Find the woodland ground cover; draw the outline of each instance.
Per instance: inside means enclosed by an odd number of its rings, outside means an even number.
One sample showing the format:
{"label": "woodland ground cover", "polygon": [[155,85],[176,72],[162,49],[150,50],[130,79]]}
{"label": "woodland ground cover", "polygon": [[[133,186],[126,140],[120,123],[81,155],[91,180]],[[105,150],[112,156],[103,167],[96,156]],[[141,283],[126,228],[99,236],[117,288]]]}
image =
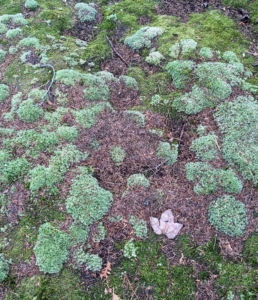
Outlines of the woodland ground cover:
{"label": "woodland ground cover", "polygon": [[[207,8],[194,1],[179,1],[169,4],[165,1],[124,0],[117,2],[99,0],[94,3],[56,0],[42,3],[32,0],[3,0],[0,5],[0,170],[0,299],[110,299],[115,296],[126,299],[256,299],[258,275],[257,228],[258,203],[257,180],[257,99],[258,89],[257,68],[252,66],[258,53],[257,42],[252,34],[258,27],[256,1],[234,1],[235,8],[248,8],[251,20],[244,24],[234,8],[219,9],[227,5],[233,5],[232,1],[211,1]],[[173,241],[153,233],[149,220],[150,216],[158,217],[167,209],[172,209],[176,222],[183,224],[183,228]],[[178,5],[186,10],[183,17]]]}

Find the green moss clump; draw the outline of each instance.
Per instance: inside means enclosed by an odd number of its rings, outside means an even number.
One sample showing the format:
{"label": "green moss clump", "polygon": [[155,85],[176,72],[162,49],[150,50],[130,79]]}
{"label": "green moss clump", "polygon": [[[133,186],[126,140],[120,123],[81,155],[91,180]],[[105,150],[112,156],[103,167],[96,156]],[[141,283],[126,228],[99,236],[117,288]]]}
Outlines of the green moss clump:
{"label": "green moss clump", "polygon": [[40,119],[44,114],[44,112],[42,108],[36,105],[33,99],[28,99],[24,101],[20,103],[20,105],[16,112],[20,120],[31,123],[36,121]]}
{"label": "green moss clump", "polygon": [[242,202],[236,201],[234,197],[225,195],[223,197],[219,198],[215,201],[211,201],[209,208],[209,221],[217,230],[221,231],[230,236],[239,236],[243,235],[245,228],[247,224],[247,218],[245,206]]}
{"label": "green moss clump", "polygon": [[87,22],[94,21],[97,13],[97,11],[94,7],[94,3],[87,4],[85,3],[79,2],[81,3],[77,3],[74,8],[77,10],[77,15],[80,21],[82,22],[89,21]]}
{"label": "green moss clump", "polygon": [[61,69],[63,70],[58,70],[56,73],[56,81],[64,84],[70,86],[68,85],[74,86],[76,82],[78,82],[81,80],[82,76],[83,75],[79,72],[75,70],[69,69]]}
{"label": "green moss clump", "polygon": [[163,55],[158,51],[152,51],[146,58],[145,60],[148,64],[157,66],[160,65],[161,61],[164,59],[165,59]]}
{"label": "green moss clump", "polygon": [[69,237],[65,232],[61,231],[49,223],[44,223],[46,224],[41,225],[39,229],[38,239],[34,248],[34,252],[36,256],[36,263],[39,267],[39,269],[45,273],[51,273],[49,274],[57,273],[62,269],[63,264],[68,258],[69,253],[68,251],[69,241]]}
{"label": "green moss clump", "polygon": [[0,282],[1,282],[7,277],[9,270],[9,262],[7,261],[2,253],[0,253]]}
{"label": "green moss clump", "polygon": [[95,75],[90,74],[86,74],[81,78],[83,78],[83,82],[87,87],[83,92],[86,100],[93,100],[91,101],[103,100],[105,101],[109,99],[110,95],[109,88],[106,84],[104,80],[102,78]]}
{"label": "green moss clump", "polygon": [[150,48],[152,39],[162,34],[163,32],[163,30],[161,28],[157,27],[151,27],[147,26],[140,29],[133,35],[129,37],[126,38],[124,42],[126,44],[125,45],[129,46],[132,50],[137,51],[144,47]]}
{"label": "green moss clump", "polygon": [[16,159],[6,162],[5,161],[5,166],[2,170],[2,174],[0,177],[0,182],[4,183],[13,182],[14,182],[24,177],[28,172],[31,167],[31,164],[24,158],[16,158]]}
{"label": "green moss clump", "polygon": [[202,136],[194,140],[190,148],[192,151],[196,152],[196,155],[200,160],[205,161],[209,161],[214,159],[217,158],[218,152],[218,137],[212,132],[207,135],[203,136]]}
{"label": "green moss clump", "polygon": [[99,103],[95,105],[92,105],[85,109],[71,111],[74,117],[76,122],[80,124],[83,128],[91,128],[97,121],[98,114],[104,110],[105,108],[113,110],[111,106],[108,102],[103,102],[105,103]]}
{"label": "green moss clump", "polygon": [[97,227],[97,232],[93,235],[92,239],[95,243],[99,243],[102,240],[104,240],[107,234],[107,230],[105,228],[103,223],[101,222],[100,221]]}
{"label": "green moss clump", "polygon": [[0,65],[5,59],[5,57],[7,52],[1,49],[0,50]]}
{"label": "green moss clump", "polygon": [[136,90],[138,90],[138,85],[137,81],[133,78],[129,76],[127,76],[123,75],[119,77],[119,81],[122,82],[126,83],[125,84],[128,88],[132,88]]}
{"label": "green moss clump", "polygon": [[41,46],[38,38],[32,37],[27,37],[23,39],[17,44],[21,47],[29,48],[33,48],[37,50],[40,50],[41,48]]}
{"label": "green moss clump", "polygon": [[76,177],[73,182],[69,195],[66,200],[66,206],[67,212],[71,214],[75,221],[79,221],[86,226],[91,224],[101,219],[107,212],[111,206],[113,201],[113,197],[110,192],[105,190],[98,185],[98,181],[93,177],[88,172],[86,168],[80,168],[81,174]]}
{"label": "green moss clump", "polygon": [[13,23],[18,26],[23,26],[28,24],[28,22],[24,17],[22,13],[18,13],[16,14],[5,14],[0,16],[0,23],[7,24],[5,25],[10,25],[10,23]]}
{"label": "green moss clump", "polygon": [[115,146],[117,147],[113,147],[110,151],[110,155],[115,164],[118,166],[122,163],[125,157],[125,151],[119,146]]}
{"label": "green moss clump", "polygon": [[178,154],[178,144],[171,144],[171,145],[167,142],[160,142],[158,147],[156,151],[157,151],[156,153],[157,157],[164,159],[165,159],[167,164],[170,165],[174,164],[177,160]]}
{"label": "green moss clump", "polygon": [[78,265],[81,266],[84,264],[85,264],[87,269],[93,271],[100,271],[102,267],[102,260],[98,255],[94,254],[85,253],[82,248],[78,248],[80,249],[76,250],[73,256],[73,257]]}
{"label": "green moss clump", "polygon": [[213,58],[213,54],[212,50],[208,47],[204,47],[200,49],[199,56],[200,56],[206,59],[211,59]]}
{"label": "green moss clump", "polygon": [[242,189],[242,183],[231,169],[226,170],[216,169],[210,165],[206,163],[202,162],[198,162],[194,163],[193,162],[186,164],[186,176],[189,181],[193,181],[198,180],[198,183],[194,187],[194,192],[197,194],[207,194],[214,193],[217,189],[220,185],[226,192],[231,193],[240,193]]}
{"label": "green moss clump", "polygon": [[258,233],[256,232],[255,232],[247,239],[244,246],[243,255],[244,261],[249,264],[253,267],[257,267],[258,265]]}
{"label": "green moss clump", "polygon": [[63,269],[59,274],[47,275],[35,275],[30,277],[26,277],[22,279],[19,285],[15,287],[14,292],[10,292],[6,297],[5,300],[30,299],[51,299],[55,300],[60,298],[72,300],[89,300],[85,292],[80,285],[80,280],[78,275],[74,274],[74,272],[67,269]]}
{"label": "green moss clump", "polygon": [[138,186],[142,186],[146,188],[148,188],[150,185],[149,180],[142,174],[132,174],[134,175],[130,175],[127,180],[127,186],[130,187]]}
{"label": "green moss clump", "polygon": [[214,116],[219,126],[219,128],[224,134],[222,146],[222,154],[225,160],[231,165],[237,168],[244,178],[246,180],[252,180],[256,185],[258,182],[258,151],[257,147],[258,139],[257,130],[258,122],[257,124],[258,117],[257,112],[258,106],[256,101],[251,97],[241,97],[232,102],[226,102],[220,105]]}
{"label": "green moss clump", "polygon": [[6,99],[9,95],[10,93],[9,88],[8,86],[4,84],[0,84],[0,102],[1,102]]}
{"label": "green moss clump", "polygon": [[86,240],[88,236],[89,230],[89,228],[83,224],[77,222],[73,222],[69,229],[69,234],[70,246],[73,247],[77,246],[80,243],[84,243]]}
{"label": "green moss clump", "polygon": [[76,139],[78,135],[78,131],[76,127],[74,126],[69,127],[67,126],[59,126],[57,130],[57,135],[63,139],[63,140],[71,142],[75,140]]}
{"label": "green moss clump", "polygon": [[146,222],[142,219],[136,218],[135,216],[131,216],[129,220],[130,224],[133,226],[134,232],[135,235],[140,238],[146,238],[148,234],[148,231]]}
{"label": "green moss clump", "polygon": [[173,83],[176,88],[180,89],[184,88],[186,84],[190,79],[194,66],[194,62],[189,60],[183,61],[176,60],[172,62],[170,62],[167,64],[166,69],[173,79]]}
{"label": "green moss clump", "polygon": [[23,33],[21,32],[23,32],[21,28],[16,28],[14,29],[9,29],[6,33],[6,38],[9,39],[13,39],[23,35]]}
{"label": "green moss clump", "polygon": [[29,9],[30,10],[36,10],[38,7],[38,3],[34,0],[26,0],[24,4],[25,8]]}

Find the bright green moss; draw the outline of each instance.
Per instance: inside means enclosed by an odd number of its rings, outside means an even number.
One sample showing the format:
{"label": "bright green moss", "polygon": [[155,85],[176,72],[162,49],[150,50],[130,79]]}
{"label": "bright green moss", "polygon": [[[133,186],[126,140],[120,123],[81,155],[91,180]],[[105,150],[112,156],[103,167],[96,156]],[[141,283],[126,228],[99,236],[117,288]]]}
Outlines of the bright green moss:
{"label": "bright green moss", "polygon": [[215,201],[211,201],[209,208],[209,220],[212,225],[218,230],[230,236],[239,236],[243,235],[245,228],[247,224],[247,218],[245,206],[242,202],[235,200],[233,196],[224,195],[223,197],[219,198]]}
{"label": "bright green moss", "polygon": [[82,74],[79,72],[75,70],[69,69],[61,69],[63,70],[58,70],[56,73],[56,81],[60,82],[66,85],[69,85],[74,86],[77,81],[78,83],[81,79]]}
{"label": "bright green moss", "polygon": [[45,112],[44,117],[51,125],[57,126],[61,123],[64,116],[68,111],[68,108],[60,107],[59,107],[53,112]]}
{"label": "bright green moss", "polygon": [[0,177],[0,182],[6,183],[9,182],[14,182],[18,180],[23,178],[28,172],[31,165],[25,158],[16,158],[16,159],[9,161],[5,163],[5,167],[2,170],[2,174]]}
{"label": "bright green moss", "polygon": [[157,51],[152,51],[154,52],[149,52],[151,53],[147,56],[145,60],[148,64],[157,66],[160,65],[161,61],[165,58],[164,57],[161,53]]}
{"label": "bright green moss", "polygon": [[81,266],[84,264],[85,264],[87,269],[93,271],[100,271],[102,267],[102,260],[98,255],[94,254],[85,253],[82,249],[81,247],[80,249],[76,250],[73,256],[78,265]]}
{"label": "bright green moss", "polygon": [[197,158],[203,161],[209,161],[217,158],[218,152],[218,138],[215,134],[215,133],[212,132],[207,135],[203,136],[202,136],[198,138],[193,141],[191,146],[190,149],[196,153]]}
{"label": "bright green moss", "polygon": [[64,140],[70,142],[74,141],[77,137],[78,135],[78,131],[76,127],[74,126],[69,127],[67,126],[59,126],[57,130],[57,135],[63,139]]}
{"label": "bright green moss", "polygon": [[166,69],[168,72],[172,77],[174,86],[179,89],[184,88],[186,84],[190,79],[194,65],[194,62],[189,60],[183,61],[176,60],[172,62],[170,62],[167,64]]}
{"label": "bright green moss", "polygon": [[105,103],[99,103],[95,105],[91,105],[90,107],[86,109],[76,110],[72,111],[72,113],[74,117],[76,122],[80,124],[83,128],[90,128],[97,122],[98,114],[102,112],[105,108],[112,109],[111,105],[107,102],[103,102]]}
{"label": "bright green moss", "polygon": [[197,180],[199,182],[194,186],[194,190],[196,194],[208,194],[213,193],[217,190],[218,186],[223,187],[226,192],[231,193],[240,193],[242,189],[242,183],[231,169],[226,170],[216,169],[206,163],[202,162],[198,162],[194,163],[192,162],[187,164],[186,165],[186,176],[189,181],[193,181]]}
{"label": "bright green moss", "polygon": [[251,180],[256,184],[258,181],[258,165],[257,144],[258,140],[257,129],[257,104],[252,97],[238,97],[234,102],[226,102],[220,105],[217,111],[214,115],[215,119],[224,135],[222,147],[222,152],[223,156],[228,163],[238,169],[246,180]]}
{"label": "bright green moss", "polygon": [[129,46],[132,50],[137,51],[144,47],[150,48],[151,46],[152,39],[162,34],[163,32],[163,30],[161,28],[157,27],[151,27],[147,26],[140,29],[133,35],[129,37],[126,38],[124,42],[126,44],[125,45]]}
{"label": "bright green moss", "polygon": [[33,99],[28,99],[24,101],[20,103],[20,105],[16,112],[20,120],[31,123],[36,121],[40,119],[43,116],[44,112],[42,108],[36,105]]}
{"label": "bright green moss", "polygon": [[83,22],[88,21],[88,22],[96,20],[95,19],[95,17],[97,13],[96,9],[94,7],[94,3],[87,4],[82,2],[78,3],[74,7],[77,12],[77,15],[80,21]]}
{"label": "bright green moss", "polygon": [[6,99],[9,95],[10,93],[9,88],[8,86],[4,84],[0,84],[0,102],[1,102]]}
{"label": "bright green moss", "polygon": [[52,273],[57,273],[62,269],[63,263],[67,261],[69,253],[68,250],[69,243],[69,239],[68,235],[64,232],[55,227],[49,223],[44,223],[46,224],[41,225],[39,229],[38,239],[34,248],[34,252],[36,256],[36,264],[42,272],[47,273],[54,274]]}
{"label": "bright green moss", "polygon": [[71,214],[75,221],[79,221],[86,226],[91,224],[101,219],[108,211],[113,201],[113,197],[111,193],[105,190],[98,185],[98,182],[92,175],[88,174],[87,169],[81,168],[80,169],[82,173],[75,178],[66,201],[66,206],[67,212]]}
{"label": "bright green moss", "polygon": [[113,147],[110,151],[110,155],[115,164],[118,166],[122,163],[126,155],[125,156],[125,151],[119,146],[115,146],[117,147]]}
{"label": "bright green moss", "polygon": [[34,0],[26,0],[24,4],[25,8],[29,9],[30,10],[36,10],[38,7],[38,3]]}
{"label": "bright green moss", "polygon": [[149,180],[142,174],[132,174],[134,175],[130,175],[127,180],[127,186],[129,187],[142,186],[146,188],[148,188],[150,185]]}
{"label": "bright green moss", "polygon": [[142,219],[136,218],[135,216],[131,216],[129,220],[130,224],[133,226],[134,232],[135,235],[140,238],[146,238],[148,234],[148,231],[146,222]]}
{"label": "bright green moss", "polygon": [[171,144],[171,145],[167,142],[160,142],[158,147],[156,151],[157,151],[156,153],[157,157],[164,159],[168,165],[172,165],[173,164],[177,161],[178,151],[178,144]]}
{"label": "bright green moss", "polygon": [[7,52],[1,49],[0,50],[0,65],[5,59],[5,57]]}
{"label": "bright green moss", "polygon": [[81,223],[73,222],[69,229],[69,234],[70,246],[73,247],[77,246],[80,243],[84,243],[86,240],[88,236],[89,230],[89,228]]}

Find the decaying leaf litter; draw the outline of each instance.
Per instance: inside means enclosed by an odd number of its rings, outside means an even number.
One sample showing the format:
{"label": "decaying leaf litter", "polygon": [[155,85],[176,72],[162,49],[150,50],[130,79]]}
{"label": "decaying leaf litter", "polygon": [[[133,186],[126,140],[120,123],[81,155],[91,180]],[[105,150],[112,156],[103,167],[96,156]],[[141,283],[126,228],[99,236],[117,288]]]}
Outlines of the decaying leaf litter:
{"label": "decaying leaf litter", "polygon": [[[128,221],[131,214],[145,220],[149,225],[149,216],[159,217],[161,212],[167,209],[171,209],[177,221],[184,225],[182,232],[190,234],[197,243],[201,244],[207,241],[217,233],[207,220],[207,212],[210,200],[214,200],[214,196],[198,196],[193,193],[193,184],[189,183],[185,177],[184,167],[186,162],[195,161],[195,154],[188,149],[192,140],[197,137],[193,132],[199,123],[204,124],[211,130],[218,131],[211,112],[207,110],[193,117],[180,116],[174,119],[169,114],[165,116],[149,111],[144,111],[146,127],[141,129],[135,122],[124,116],[123,111],[141,103],[140,93],[121,84],[118,89],[111,92],[110,102],[117,111],[113,113],[107,109],[102,112],[96,125],[89,129],[81,130],[80,135],[74,142],[80,151],[92,151],[90,147],[93,140],[97,140],[99,144],[99,149],[92,153],[83,165],[91,165],[94,170],[94,176],[98,179],[100,186],[112,192],[114,196],[114,203],[108,215],[104,217],[103,221],[108,232],[108,237],[91,249],[91,253],[101,255],[104,265],[110,263],[115,265],[119,263],[121,253],[112,251],[115,243],[134,237],[132,225]],[[247,209],[249,222],[244,236],[240,238],[231,238],[221,233],[219,240],[222,254],[235,257],[241,253],[244,240],[257,228],[257,222],[253,215],[258,209],[257,205],[251,200],[257,198],[256,191],[251,183],[246,182],[238,199],[243,199]],[[165,134],[162,138],[179,141],[179,160],[172,166],[168,166],[160,159],[156,157],[155,150],[160,139],[148,133],[149,129],[158,128],[163,128]],[[9,217],[13,224],[18,222],[18,215],[29,206],[25,201],[28,192],[18,184],[19,198],[14,194],[9,206],[11,213]],[[127,62],[138,64],[147,72],[154,72],[160,69],[149,67],[141,58],[139,54],[135,53],[114,39],[114,45],[119,52]],[[128,67],[113,53],[113,58],[102,62],[102,69],[111,72],[116,76],[125,75]],[[147,175],[151,183],[150,188],[135,187],[123,195],[127,188],[126,182],[129,175],[143,173]],[[120,144],[127,154],[125,160],[120,166],[116,166],[112,161],[109,155],[110,148]],[[83,105],[82,96],[77,89],[70,89],[68,96],[69,104],[73,109],[80,109]],[[32,261],[32,266],[28,269],[28,265],[12,266],[13,272],[20,276],[30,276],[38,272],[37,267],[31,268],[36,263]],[[59,187],[63,197],[67,196],[72,182],[73,174],[68,172]],[[15,119],[14,126],[20,129],[30,129],[34,126]],[[40,164],[47,165],[49,158],[48,153],[42,153],[36,161]],[[64,122],[70,126],[74,124],[74,118],[69,110],[64,117]],[[173,250],[174,241],[165,241],[165,247],[168,258]],[[123,219],[116,223],[108,220],[111,215],[121,215]],[[56,108],[46,103],[42,107],[53,112]],[[226,165],[221,158],[215,164],[220,167]],[[1,105],[3,112],[9,111],[11,106]],[[164,191],[161,200],[157,192],[158,188]],[[92,282],[95,273],[91,273],[88,282]],[[201,5],[197,2],[194,10],[191,6],[190,13]],[[89,274],[88,270],[83,270],[86,279]],[[35,58],[31,57],[31,64],[36,63]],[[231,97],[237,96],[237,89]],[[64,225],[63,229],[67,231],[68,227]],[[60,211],[66,208],[59,207]]]}

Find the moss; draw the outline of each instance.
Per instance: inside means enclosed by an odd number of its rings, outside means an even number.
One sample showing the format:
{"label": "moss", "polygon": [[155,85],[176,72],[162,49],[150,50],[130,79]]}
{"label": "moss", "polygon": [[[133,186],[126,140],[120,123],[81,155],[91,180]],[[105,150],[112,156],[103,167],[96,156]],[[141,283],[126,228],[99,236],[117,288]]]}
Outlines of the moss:
{"label": "moss", "polygon": [[256,232],[249,236],[248,238],[245,242],[243,253],[243,257],[245,262],[249,264],[253,267],[257,267],[258,265],[258,233]]}
{"label": "moss", "polygon": [[0,65],[5,59],[5,57],[7,52],[1,49],[0,50]]}
{"label": "moss", "polygon": [[95,19],[95,17],[97,13],[96,9],[94,7],[94,3],[87,4],[85,3],[79,2],[81,3],[77,3],[74,8],[77,12],[77,16],[81,22],[83,22],[88,21],[88,22],[96,20]]}
{"label": "moss", "polygon": [[115,164],[118,166],[122,163],[125,157],[125,152],[120,146],[117,146],[113,147],[110,151],[110,155]]}
{"label": "moss", "polygon": [[28,99],[22,102],[17,110],[17,114],[20,120],[31,123],[36,121],[40,119],[43,116],[44,112],[42,108],[36,105],[33,99]]}
{"label": "moss", "polygon": [[130,175],[127,180],[127,186],[130,187],[138,186],[142,186],[146,188],[147,188],[151,185],[150,184],[147,178],[142,174],[132,174],[134,175]]}
{"label": "moss", "polygon": [[98,185],[98,181],[93,177],[89,174],[86,168],[80,168],[82,174],[78,175],[74,180],[68,196],[66,200],[66,206],[67,212],[71,214],[75,221],[79,221],[86,226],[91,224],[101,219],[103,216],[109,209],[113,201],[113,197],[111,193],[105,190]]}
{"label": "moss", "polygon": [[164,159],[168,165],[172,165],[173,164],[177,161],[178,151],[178,144],[174,144],[170,145],[169,143],[165,142],[160,142],[158,147],[156,151],[157,151],[156,153],[157,157]]}
{"label": "moss", "polygon": [[1,282],[6,278],[9,271],[9,262],[7,261],[2,253],[0,253],[0,282]]}
{"label": "moss", "polygon": [[23,35],[22,30],[21,28],[16,28],[14,29],[9,29],[6,33],[6,38],[9,39],[13,39],[19,37],[21,37]]}
{"label": "moss", "polygon": [[131,216],[129,220],[130,224],[133,226],[134,232],[135,235],[140,238],[146,238],[148,234],[148,231],[146,222],[142,219],[136,218],[135,216]]}
{"label": "moss", "polygon": [[186,84],[190,79],[190,78],[194,65],[193,61],[188,60],[186,61],[182,61],[176,60],[172,62],[167,63],[166,69],[173,79],[173,83],[175,87],[179,89],[184,88]]}
{"label": "moss", "polygon": [[9,95],[10,93],[9,88],[8,86],[4,84],[0,84],[0,102],[4,101]]}
{"label": "moss", "polygon": [[247,224],[247,216],[245,206],[242,202],[236,200],[234,197],[225,195],[216,200],[211,202],[209,208],[209,221],[217,230],[221,231],[230,236],[239,236],[243,235],[245,228]]}
{"label": "moss", "polygon": [[88,299],[80,284],[79,276],[75,274],[70,270],[64,269],[57,275],[36,275],[29,277],[23,278],[19,285],[14,289],[14,293],[9,293],[6,298],[6,300],[29,299],[40,299],[44,300],[48,299],[55,300],[62,299],[67,300]]}
{"label": "moss", "polygon": [[144,127],[145,125],[145,117],[141,112],[134,110],[126,110],[125,112],[124,110],[124,115],[127,116],[137,123],[138,123],[139,126]]}
{"label": "moss", "polygon": [[38,7],[38,3],[34,0],[26,0],[24,4],[25,8],[29,9],[30,10],[36,10]]}

